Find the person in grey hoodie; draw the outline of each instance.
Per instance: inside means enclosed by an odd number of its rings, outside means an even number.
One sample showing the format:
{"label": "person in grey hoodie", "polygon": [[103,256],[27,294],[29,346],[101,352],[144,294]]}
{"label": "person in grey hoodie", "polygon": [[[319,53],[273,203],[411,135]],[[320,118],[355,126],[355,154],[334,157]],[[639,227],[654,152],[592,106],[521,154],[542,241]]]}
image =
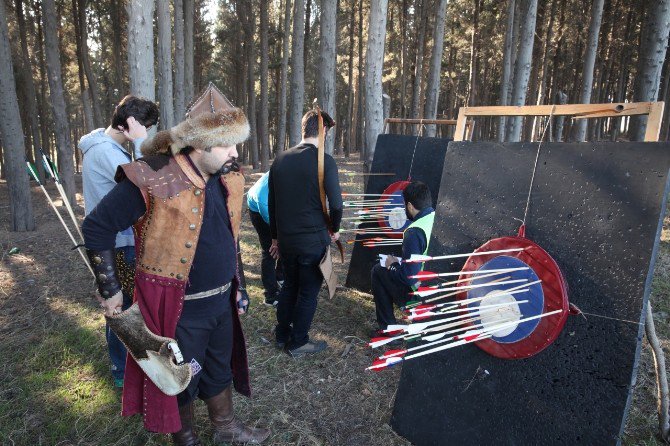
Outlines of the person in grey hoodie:
{"label": "person in grey hoodie", "polygon": [[[95,212],[95,208],[102,199],[115,185],[115,176],[118,166],[133,161],[133,156],[124,148],[124,144],[130,142],[133,148],[134,159],[141,158],[140,146],[147,137],[147,131],[158,122],[159,111],[157,105],[151,101],[128,94],[116,107],[109,126],[95,130],[80,139],[78,146],[83,155],[83,167],[82,171],[85,214]],[[134,237],[132,228],[127,228],[116,235],[116,257],[123,290],[124,302],[124,309],[132,304],[134,266],[135,262]],[[126,357],[126,348],[107,326],[106,335],[114,385],[120,389],[123,385]]]}

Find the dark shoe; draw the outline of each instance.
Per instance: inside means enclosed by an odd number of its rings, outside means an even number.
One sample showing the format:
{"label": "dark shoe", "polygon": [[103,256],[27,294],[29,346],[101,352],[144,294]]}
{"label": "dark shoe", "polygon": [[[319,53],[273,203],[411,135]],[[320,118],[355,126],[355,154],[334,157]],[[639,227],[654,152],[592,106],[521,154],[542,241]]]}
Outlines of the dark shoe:
{"label": "dark shoe", "polygon": [[275,348],[279,350],[285,350],[286,344],[286,342],[282,341],[275,341]]}
{"label": "dark shoe", "polygon": [[266,297],[264,301],[264,304],[267,306],[275,307],[278,305],[278,301],[276,297],[277,296],[273,297]]}
{"label": "dark shoe", "polygon": [[180,431],[172,434],[172,439],[175,446],[195,446],[202,445],[193,428],[193,404],[192,402],[183,406],[179,407],[179,414],[182,426]]}
{"label": "dark shoe", "polygon": [[209,417],[212,423],[214,430],[214,434],[213,439],[216,444],[223,443],[246,443],[257,444],[261,443],[268,438],[271,432],[267,429],[252,428],[245,425],[239,420],[235,418],[233,410],[232,393],[232,386],[230,386],[218,395],[209,399],[205,400],[208,409]]}
{"label": "dark shoe", "polygon": [[305,355],[318,353],[326,349],[328,345],[326,341],[308,341],[307,343],[300,347],[293,349],[288,349],[288,354],[293,357],[300,357]]}

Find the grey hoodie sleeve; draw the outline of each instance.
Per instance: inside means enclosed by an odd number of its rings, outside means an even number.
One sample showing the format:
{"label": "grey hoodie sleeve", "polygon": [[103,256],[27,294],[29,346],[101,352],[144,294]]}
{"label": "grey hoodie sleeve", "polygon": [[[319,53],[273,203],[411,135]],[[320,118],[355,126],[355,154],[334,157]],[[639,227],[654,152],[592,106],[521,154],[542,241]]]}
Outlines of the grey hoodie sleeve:
{"label": "grey hoodie sleeve", "polygon": [[135,161],[143,157],[143,155],[140,149],[142,144],[147,138],[137,138],[133,141],[134,151],[134,159]]}

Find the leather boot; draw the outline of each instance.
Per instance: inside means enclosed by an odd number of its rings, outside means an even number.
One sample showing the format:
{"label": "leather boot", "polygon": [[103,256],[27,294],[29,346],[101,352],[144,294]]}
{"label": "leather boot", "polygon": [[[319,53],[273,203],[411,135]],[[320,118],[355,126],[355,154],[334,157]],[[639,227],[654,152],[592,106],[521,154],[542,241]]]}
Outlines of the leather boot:
{"label": "leather boot", "polygon": [[172,439],[175,446],[199,446],[201,443],[194,430],[193,415],[193,402],[192,402],[183,406],[179,407],[179,413],[182,426],[180,431],[172,434]]}
{"label": "leather boot", "polygon": [[214,430],[214,442],[217,444],[222,442],[233,443],[248,443],[257,444],[261,443],[269,437],[270,433],[270,429],[264,429],[248,427],[234,416],[232,397],[232,385],[219,394],[205,401]]}

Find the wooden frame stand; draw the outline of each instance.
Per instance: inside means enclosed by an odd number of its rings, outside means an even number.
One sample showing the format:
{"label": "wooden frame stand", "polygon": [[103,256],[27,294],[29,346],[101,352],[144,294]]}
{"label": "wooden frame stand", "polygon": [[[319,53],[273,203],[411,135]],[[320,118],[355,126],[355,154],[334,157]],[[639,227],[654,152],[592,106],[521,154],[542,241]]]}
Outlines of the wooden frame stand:
{"label": "wooden frame stand", "polygon": [[[648,121],[644,141],[655,142],[659,140],[660,131],[664,108],[664,102],[640,102],[636,103],[581,104],[547,105],[515,106],[496,106],[460,107],[454,137],[454,141],[470,140],[472,136],[472,125],[468,118],[478,116],[571,116],[575,119],[587,119],[609,117],[619,117],[637,115],[648,115]],[[465,130],[470,127],[469,131]]]}

